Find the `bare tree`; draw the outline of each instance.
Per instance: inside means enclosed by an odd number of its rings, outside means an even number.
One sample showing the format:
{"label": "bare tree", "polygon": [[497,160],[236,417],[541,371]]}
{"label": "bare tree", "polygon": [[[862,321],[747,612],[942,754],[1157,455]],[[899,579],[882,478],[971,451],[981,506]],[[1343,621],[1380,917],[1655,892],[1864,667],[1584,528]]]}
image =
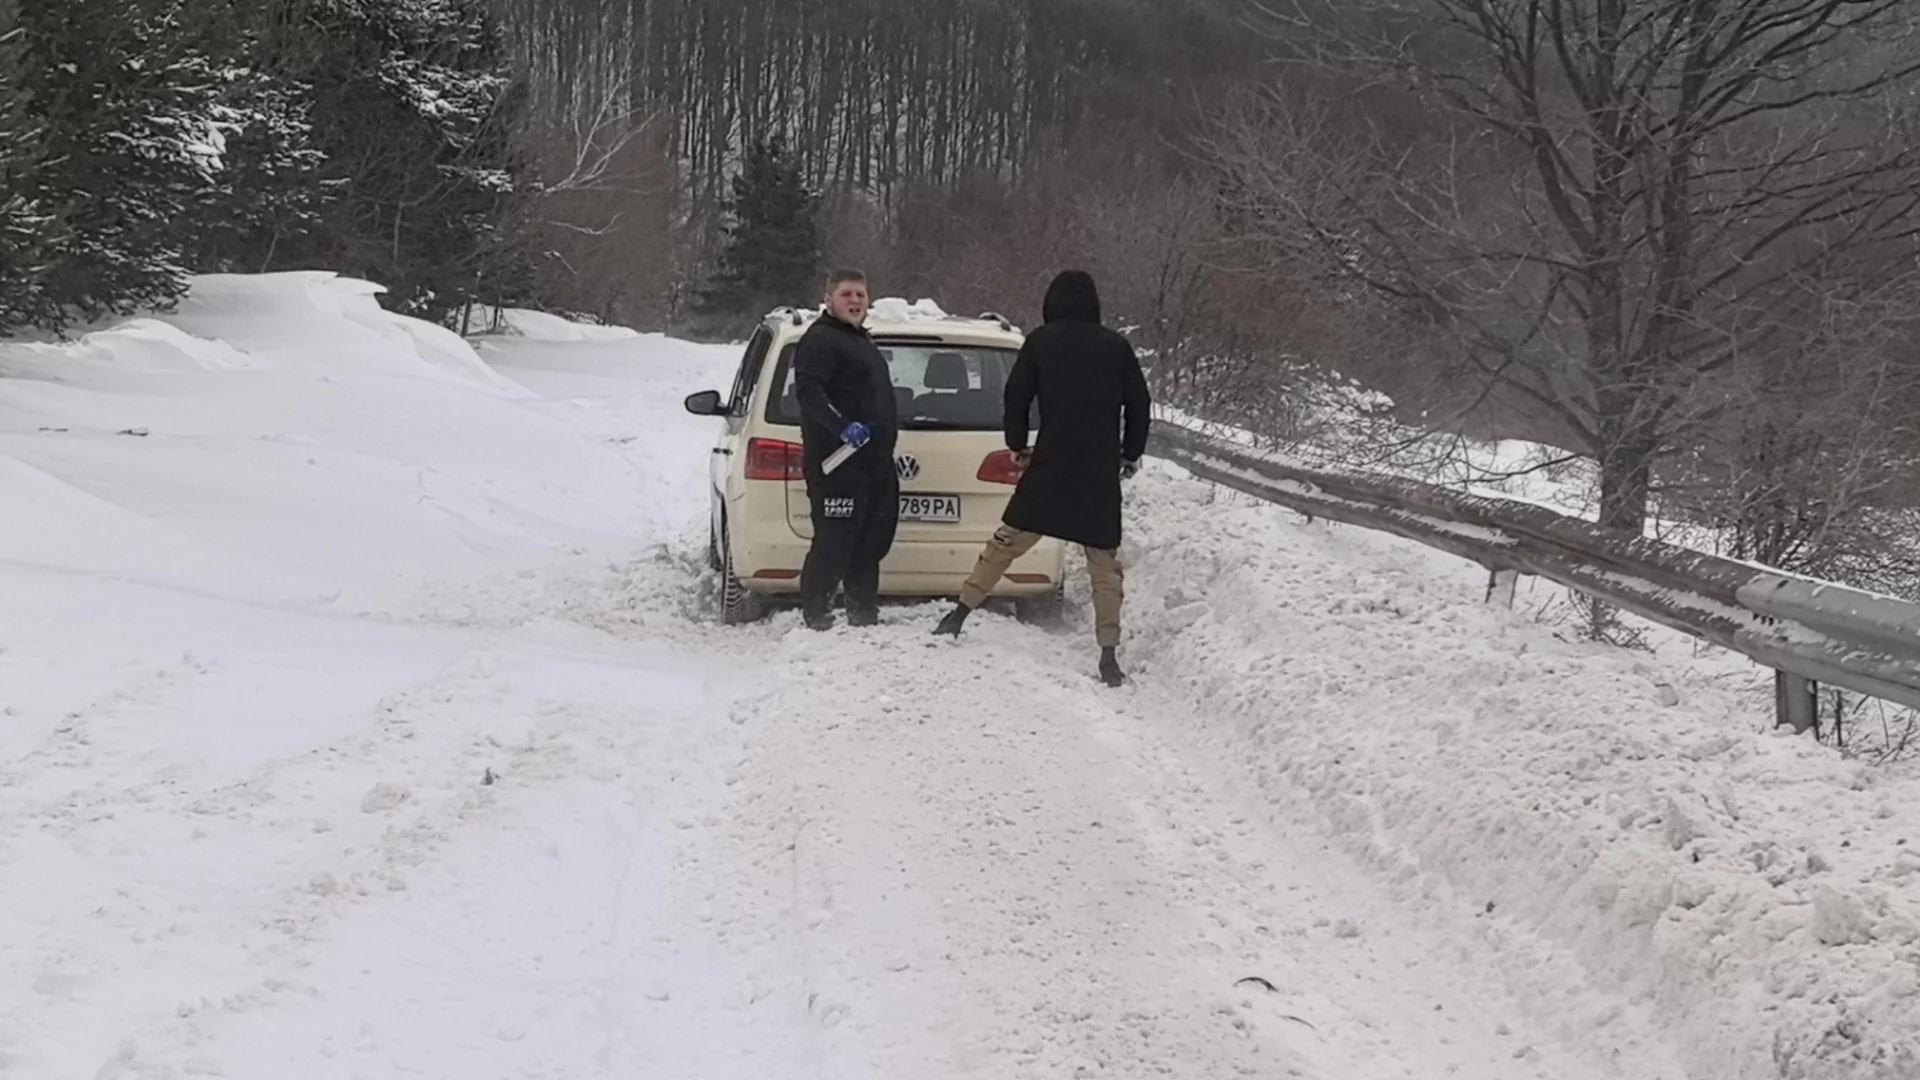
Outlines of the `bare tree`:
{"label": "bare tree", "polygon": [[635,97],[627,84],[603,84],[596,98],[573,97],[568,112],[530,125],[522,140],[537,160],[542,183],[531,226],[544,257],[541,291],[548,301],[607,320],[657,325],[665,319],[671,281],[679,269],[681,185],[668,145],[667,127],[658,108]]}
{"label": "bare tree", "polygon": [[[1829,300],[1868,294],[1891,253],[1910,253],[1920,206],[1920,150],[1894,124],[1920,63],[1902,32],[1912,4],[1899,0],[1371,0],[1331,10],[1258,8],[1268,26],[1297,44],[1294,87],[1317,86],[1321,93],[1276,92],[1228,111],[1212,143],[1238,217],[1286,258],[1366,288],[1430,332],[1434,360],[1543,417],[1600,463],[1600,522],[1638,533],[1645,528],[1656,461],[1739,403],[1715,378],[1748,362],[1781,327],[1781,302],[1813,285]],[[1351,104],[1372,98],[1424,119],[1421,127],[1391,126]]]}
{"label": "bare tree", "polygon": [[1920,400],[1920,370],[1912,362],[1920,329],[1920,271],[1892,266],[1873,292],[1839,301],[1812,285],[1782,316],[1779,332],[1756,360],[1714,382],[1734,402],[1688,451],[1677,456],[1659,481],[1659,499],[1687,522],[1700,524],[1709,545],[1736,557],[1875,589],[1920,596],[1920,508],[1910,488],[1920,457],[1914,451],[1913,401]]}

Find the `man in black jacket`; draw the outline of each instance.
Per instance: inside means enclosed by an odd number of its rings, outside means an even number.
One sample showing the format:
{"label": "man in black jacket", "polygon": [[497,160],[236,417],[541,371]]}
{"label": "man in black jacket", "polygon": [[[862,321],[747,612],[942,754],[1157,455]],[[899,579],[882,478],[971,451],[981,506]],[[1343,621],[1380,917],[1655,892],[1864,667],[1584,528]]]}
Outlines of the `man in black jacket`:
{"label": "man in black jacket", "polygon": [[[839,270],[829,278],[825,310],[801,338],[794,355],[792,382],[801,413],[803,460],[814,534],[801,574],[803,613],[807,626],[820,631],[835,625],[828,605],[836,588],[844,587],[850,624],[864,626],[878,622],[879,565],[893,544],[898,518],[899,484],[893,461],[898,429],[897,402],[887,362],[863,327],[868,307],[867,283],[859,271]],[[844,444],[859,448],[832,473],[825,472],[824,461]]]}
{"label": "man in black jacket", "polygon": [[1093,277],[1081,271],[1065,271],[1051,282],[1043,307],[1044,324],[1026,338],[1004,390],[1004,425],[1007,446],[1018,455],[1028,455],[1029,409],[1037,396],[1042,424],[1025,469],[1003,516],[1003,523],[980,556],[955,609],[942,619],[934,633],[958,636],[969,613],[980,606],[1010,565],[1045,536],[1080,544],[1085,549],[1092,585],[1102,680],[1114,687],[1125,681],[1117,662],[1124,575],[1119,558],[1122,518],[1121,478],[1133,475],[1146,449],[1150,422],[1150,396],[1136,352],[1123,336],[1101,325],[1100,303]]}

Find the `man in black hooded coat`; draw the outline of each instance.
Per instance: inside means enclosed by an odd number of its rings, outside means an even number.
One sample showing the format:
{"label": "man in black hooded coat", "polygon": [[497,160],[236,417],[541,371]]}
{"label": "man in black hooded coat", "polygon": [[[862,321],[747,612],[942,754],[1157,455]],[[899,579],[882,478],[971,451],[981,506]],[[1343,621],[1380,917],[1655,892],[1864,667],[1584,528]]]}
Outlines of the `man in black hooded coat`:
{"label": "man in black hooded coat", "polygon": [[[1093,278],[1083,271],[1065,271],[1052,281],[1043,304],[1044,324],[1027,337],[1005,387],[1004,424],[1007,445],[1027,463],[1003,516],[1003,523],[980,556],[955,609],[942,619],[934,633],[958,636],[968,615],[980,606],[1012,562],[1031,549],[1044,535],[1084,546],[1093,588],[1101,677],[1111,686],[1124,681],[1116,660],[1124,577],[1118,554],[1122,536],[1122,478],[1133,474],[1146,449],[1150,423],[1150,396],[1137,354],[1123,336],[1101,324],[1101,307]],[[1035,398],[1039,400],[1040,428],[1029,455],[1029,413]]]}

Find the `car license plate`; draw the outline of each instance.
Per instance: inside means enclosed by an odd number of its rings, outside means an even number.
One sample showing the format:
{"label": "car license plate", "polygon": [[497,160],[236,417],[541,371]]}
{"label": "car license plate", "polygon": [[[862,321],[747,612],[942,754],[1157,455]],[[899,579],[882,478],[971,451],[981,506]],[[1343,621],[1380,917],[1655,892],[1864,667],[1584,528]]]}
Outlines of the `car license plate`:
{"label": "car license plate", "polygon": [[901,494],[899,516],[902,521],[945,523],[957,523],[960,519],[960,498],[956,495]]}

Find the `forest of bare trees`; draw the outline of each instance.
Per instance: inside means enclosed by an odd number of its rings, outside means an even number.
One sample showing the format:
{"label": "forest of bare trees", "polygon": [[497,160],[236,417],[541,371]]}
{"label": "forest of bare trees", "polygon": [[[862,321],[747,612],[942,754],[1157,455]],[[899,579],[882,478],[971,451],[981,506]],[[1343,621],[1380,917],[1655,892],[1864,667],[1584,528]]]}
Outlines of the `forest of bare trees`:
{"label": "forest of bare trees", "polygon": [[[824,199],[831,256],[858,262],[901,289],[954,290],[954,269],[1005,245],[1009,215],[1032,213],[1035,197],[1016,207],[1010,192],[1053,190],[1064,180],[1161,188],[1207,101],[1253,71],[1261,52],[1245,43],[1232,1],[1161,4],[1127,0],[877,0],[765,5],[738,0],[510,0],[510,17],[535,89],[534,143],[547,169],[565,175],[582,156],[622,157],[627,215],[671,230],[671,247],[629,294],[592,296],[593,305],[624,318],[672,320],[684,311],[685,288],[711,266],[729,177],[754,140],[783,136],[808,182]],[[567,202],[564,252],[583,282],[605,283],[592,251],[631,245],[594,242],[607,221],[595,221],[576,195]],[[965,282],[969,302],[1009,304],[1048,269],[1033,265],[1015,283]],[[1050,234],[1084,228],[1078,221],[1052,222]],[[1008,259],[986,276],[1003,276],[1024,260]]]}

